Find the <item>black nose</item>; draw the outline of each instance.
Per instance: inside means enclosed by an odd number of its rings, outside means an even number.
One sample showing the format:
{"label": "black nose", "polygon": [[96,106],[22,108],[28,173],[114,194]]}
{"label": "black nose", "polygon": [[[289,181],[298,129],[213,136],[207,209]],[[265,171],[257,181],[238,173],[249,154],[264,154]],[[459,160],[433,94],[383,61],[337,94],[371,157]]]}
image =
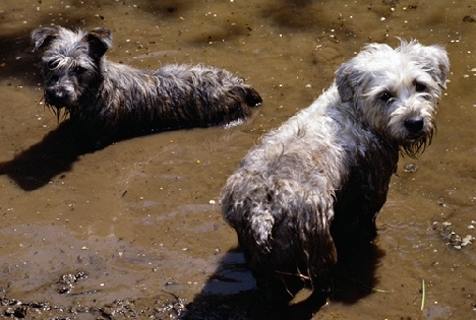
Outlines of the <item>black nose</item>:
{"label": "black nose", "polygon": [[57,99],[63,99],[66,95],[67,93],[65,89],[60,87],[57,87],[53,88],[47,88],[45,91],[48,96]]}
{"label": "black nose", "polygon": [[47,88],[45,91],[45,99],[48,104],[53,105],[59,107],[61,107],[67,104],[69,100],[69,96],[68,95],[67,90],[61,87],[57,87],[53,88]]}
{"label": "black nose", "polygon": [[421,117],[417,117],[413,118],[405,120],[404,124],[408,131],[409,131],[412,133],[417,133],[422,130],[424,123],[423,118]]}

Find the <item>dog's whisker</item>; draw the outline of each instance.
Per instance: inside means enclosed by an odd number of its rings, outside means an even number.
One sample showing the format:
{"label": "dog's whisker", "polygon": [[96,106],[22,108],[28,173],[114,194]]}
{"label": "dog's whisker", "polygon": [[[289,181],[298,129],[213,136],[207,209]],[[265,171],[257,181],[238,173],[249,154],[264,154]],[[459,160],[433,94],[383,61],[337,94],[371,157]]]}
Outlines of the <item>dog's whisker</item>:
{"label": "dog's whisker", "polygon": [[275,270],[274,272],[278,274],[292,276],[308,281],[312,279],[308,276],[298,271],[297,273],[284,272],[284,271]]}

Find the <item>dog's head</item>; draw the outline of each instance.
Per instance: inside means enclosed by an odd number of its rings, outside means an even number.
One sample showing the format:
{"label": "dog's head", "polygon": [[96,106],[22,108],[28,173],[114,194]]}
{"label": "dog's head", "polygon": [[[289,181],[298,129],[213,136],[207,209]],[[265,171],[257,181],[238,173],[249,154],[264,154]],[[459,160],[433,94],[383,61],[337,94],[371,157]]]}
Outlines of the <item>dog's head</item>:
{"label": "dog's head", "polygon": [[35,51],[39,50],[43,51],[42,60],[42,70],[44,78],[45,96],[45,101],[48,106],[54,106],[58,110],[64,107],[68,110],[74,107],[85,91],[94,86],[94,83],[100,76],[98,68],[101,60],[107,50],[112,44],[112,36],[109,30],[101,28],[97,28],[89,32],[82,30],[72,31],[62,27],[56,26],[54,27],[40,27],[33,30],[31,34],[31,39]]}
{"label": "dog's head", "polygon": [[407,42],[402,40],[400,46],[394,49],[384,44],[369,44],[355,57],[341,66],[336,73],[336,83],[341,98],[344,103],[350,103],[365,119],[370,129],[377,131],[388,140],[402,147],[409,156],[414,157],[430,143],[436,127],[435,119],[442,90],[446,88],[446,76],[449,70],[449,62],[446,51],[442,47],[436,46],[424,46],[415,41]]}

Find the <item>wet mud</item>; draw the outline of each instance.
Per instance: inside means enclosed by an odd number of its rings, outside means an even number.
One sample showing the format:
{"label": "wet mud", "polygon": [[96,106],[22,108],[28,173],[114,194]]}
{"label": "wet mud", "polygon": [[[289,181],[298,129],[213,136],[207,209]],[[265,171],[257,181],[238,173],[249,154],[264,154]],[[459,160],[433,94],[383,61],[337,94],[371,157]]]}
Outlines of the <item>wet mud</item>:
{"label": "wet mud", "polygon": [[[18,1],[4,0],[0,5],[0,238],[0,318],[35,319],[439,319],[474,319],[476,315],[476,164],[476,91],[476,4],[472,1],[285,1],[243,0],[215,1]],[[217,196],[239,161],[260,136],[310,104],[332,81],[335,69],[368,42],[383,42],[396,46],[399,37],[446,45],[451,63],[447,90],[439,108],[437,136],[418,160],[402,157],[397,174],[392,178],[388,200],[377,218],[378,236],[374,244],[343,256],[336,272],[333,296],[324,304],[320,300],[301,304],[299,296],[292,307],[280,310],[262,304],[253,278],[247,269],[233,230],[223,222]],[[36,57],[29,42],[29,32],[37,26],[54,24],[83,28],[106,27],[113,31],[114,42],[107,59],[151,70],[169,63],[203,63],[226,69],[246,79],[262,95],[263,105],[242,126],[170,131],[120,141],[101,150],[91,150],[71,141],[72,132],[66,121],[45,108]]]}

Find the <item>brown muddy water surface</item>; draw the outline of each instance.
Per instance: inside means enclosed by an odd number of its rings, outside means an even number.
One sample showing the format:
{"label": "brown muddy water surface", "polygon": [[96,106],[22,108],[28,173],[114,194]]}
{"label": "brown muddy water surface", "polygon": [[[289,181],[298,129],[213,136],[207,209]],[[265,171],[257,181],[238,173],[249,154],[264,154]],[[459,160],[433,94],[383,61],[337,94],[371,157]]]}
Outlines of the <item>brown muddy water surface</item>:
{"label": "brown muddy water surface", "polygon": [[[452,64],[447,91],[440,106],[437,136],[419,160],[401,159],[398,172],[392,179],[388,200],[378,218],[379,235],[376,240],[374,257],[365,262],[365,271],[346,277],[337,286],[337,294],[311,318],[316,319],[476,319],[476,300],[476,196],[476,4],[473,0],[443,1],[370,1],[252,0],[204,1],[21,1],[3,0],[0,4],[0,284],[0,318],[55,319],[179,319],[251,319],[259,306],[253,278],[243,263],[234,231],[223,222],[218,202],[220,190],[245,153],[263,133],[278,126],[298,110],[307,106],[332,82],[334,70],[368,42],[383,42],[396,46],[398,37],[415,38],[425,44],[445,44]],[[84,28],[105,27],[112,29],[115,42],[107,58],[137,67],[155,69],[166,63],[204,63],[227,69],[243,77],[259,91],[265,102],[246,124],[228,129],[220,127],[166,132],[122,141],[93,153],[74,154],[72,146],[61,144],[61,132],[55,116],[41,103],[42,90],[28,36],[33,27],[54,24]],[[310,319],[296,315],[293,319]]]}

